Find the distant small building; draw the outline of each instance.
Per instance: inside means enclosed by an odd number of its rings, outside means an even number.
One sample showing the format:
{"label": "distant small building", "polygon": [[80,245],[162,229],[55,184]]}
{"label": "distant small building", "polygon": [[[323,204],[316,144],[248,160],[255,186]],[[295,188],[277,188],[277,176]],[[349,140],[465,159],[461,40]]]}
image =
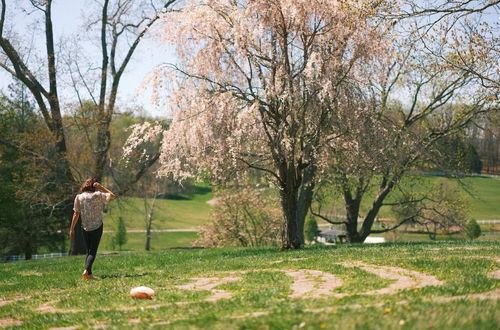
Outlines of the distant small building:
{"label": "distant small building", "polygon": [[342,243],[345,241],[346,235],[345,231],[337,229],[329,228],[330,229],[319,228],[319,235],[317,239],[318,242],[325,244],[331,244]]}
{"label": "distant small building", "polygon": [[[319,235],[317,239],[319,243],[327,244],[331,244],[344,243],[346,238],[346,232],[342,230],[338,229],[331,228],[325,229],[327,228],[319,228]],[[385,242],[385,237],[368,237],[365,239],[365,243],[381,243]]]}

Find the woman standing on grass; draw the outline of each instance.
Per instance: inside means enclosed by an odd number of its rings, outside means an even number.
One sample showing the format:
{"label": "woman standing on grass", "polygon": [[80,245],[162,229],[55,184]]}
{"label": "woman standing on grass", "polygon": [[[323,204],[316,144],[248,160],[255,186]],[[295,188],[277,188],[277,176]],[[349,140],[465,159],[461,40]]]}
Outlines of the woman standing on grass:
{"label": "woman standing on grass", "polygon": [[105,204],[117,196],[109,190],[100,184],[94,177],[90,177],[84,182],[80,188],[80,192],[76,197],[74,203],[74,214],[72,220],[70,231],[70,237],[74,238],[75,233],[74,230],[79,217],[81,215],[82,230],[86,247],[87,253],[85,261],[85,269],[82,275],[84,280],[96,278],[92,274],[92,265],[95,259],[100,240],[103,232],[103,213]]}

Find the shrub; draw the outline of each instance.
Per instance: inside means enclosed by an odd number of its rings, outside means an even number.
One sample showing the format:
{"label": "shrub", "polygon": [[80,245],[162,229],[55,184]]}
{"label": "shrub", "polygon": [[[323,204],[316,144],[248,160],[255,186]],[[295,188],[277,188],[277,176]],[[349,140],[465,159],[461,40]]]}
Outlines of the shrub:
{"label": "shrub", "polygon": [[314,216],[308,216],[306,220],[304,227],[304,239],[309,242],[311,242],[315,241],[319,233],[318,228],[317,222]]}
{"label": "shrub", "polygon": [[116,233],[114,238],[114,242],[118,245],[120,250],[121,250],[123,245],[127,242],[127,238],[126,233],[127,235],[125,223],[122,217],[118,217],[118,224]]}
{"label": "shrub", "polygon": [[481,229],[479,225],[475,219],[470,219],[466,224],[464,228],[464,232],[467,238],[471,240],[472,240],[479,237],[481,234]]}
{"label": "shrub", "polygon": [[232,190],[224,191],[216,196],[216,202],[214,210],[211,215],[211,219],[207,224],[203,226],[199,237],[194,244],[209,247],[217,247],[236,246],[251,247],[277,245],[281,242],[281,235],[282,215],[276,199],[268,196],[264,197],[262,192],[254,189],[244,188],[246,189]]}

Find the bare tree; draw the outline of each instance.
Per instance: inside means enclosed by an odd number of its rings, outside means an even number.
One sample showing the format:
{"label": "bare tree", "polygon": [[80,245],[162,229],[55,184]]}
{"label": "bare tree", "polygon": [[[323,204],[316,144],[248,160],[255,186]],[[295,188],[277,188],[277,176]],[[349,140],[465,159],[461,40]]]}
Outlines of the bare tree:
{"label": "bare tree", "polygon": [[[35,100],[48,128],[52,134],[54,139],[54,144],[63,166],[61,176],[66,183],[73,183],[74,181],[69,164],[65,156],[67,149],[58,94],[58,80],[56,69],[56,55],[52,23],[52,0],[42,2],[38,2],[34,0],[30,1],[34,8],[43,14],[45,23],[44,36],[46,44],[46,63],[47,67],[46,76],[38,78],[34,71],[29,68],[27,62],[23,59],[23,55],[15,45],[18,40],[11,40],[12,36],[7,35],[6,30],[6,15],[7,9],[6,0],[1,0],[2,4],[0,22],[0,46],[3,52],[4,58],[0,62],[0,66],[14,77],[20,80],[29,90],[32,94]],[[49,85],[48,88],[43,86],[43,81],[48,81]]]}
{"label": "bare tree", "polygon": [[[120,81],[137,47],[147,32],[158,19],[176,0],[170,0],[161,2],[125,0],[113,2],[106,0],[101,5],[99,18],[94,23],[100,25],[100,43],[102,58],[99,71],[100,79],[98,91],[96,95],[85,79],[78,62],[73,63],[73,71],[69,71],[73,83],[80,78],[95,106],[97,126],[94,151],[95,159],[92,174],[102,180],[111,140],[109,128],[115,107]],[[73,210],[71,197],[76,189],[76,181],[66,154],[68,149],[61,111],[61,103],[59,95],[61,69],[58,65],[59,52],[55,44],[52,20],[52,1],[29,0],[29,4],[34,12],[40,12],[43,16],[43,29],[46,51],[43,57],[35,63],[29,63],[23,52],[33,46],[23,46],[21,41],[8,26],[8,20],[6,0],[2,0],[0,23],[0,67],[24,84],[33,96],[48,128],[52,135],[55,149],[59,158],[59,172],[57,173],[59,186],[64,188],[68,197],[64,204],[68,214]],[[84,243],[78,230],[72,244],[72,253],[84,253]],[[46,62],[46,73],[40,73],[37,64]],[[77,93],[77,98],[82,102],[83,96]],[[48,87],[43,85],[48,81]]]}
{"label": "bare tree", "polygon": [[[100,67],[100,82],[97,92],[87,89],[90,99],[95,103],[97,125],[94,154],[95,158],[93,173],[99,180],[103,177],[111,141],[109,128],[114,112],[120,81],[138,46],[148,31],[160,17],[162,13],[167,12],[176,0],[162,1],[161,6],[156,6],[154,1],[125,0],[114,2],[105,0],[102,5],[100,19],[90,24],[89,29],[94,24],[99,24],[100,32],[100,47],[102,59]],[[82,74],[78,76],[85,87],[90,85]],[[74,71],[80,72],[77,63],[73,63]]]}
{"label": "bare tree", "polygon": [[407,0],[404,5],[405,10],[397,16],[405,24],[412,22],[409,25],[412,38],[421,42],[424,51],[438,62],[442,64],[470,74],[476,77],[483,88],[481,92],[498,101],[500,97],[500,72],[498,68],[500,64],[500,28],[497,23],[500,12],[500,1],[496,0],[491,1],[479,0],[441,0],[433,2],[426,2]]}
{"label": "bare tree", "polygon": [[[484,113],[492,111],[492,101],[487,95],[475,92],[481,88],[478,78],[469,72],[436,64],[433,57],[427,56],[412,44],[408,49],[392,62],[386,63],[386,77],[379,80],[371,80],[353,85],[350,100],[345,112],[339,116],[347,119],[335,122],[340,126],[336,129],[345,133],[331,144],[332,151],[329,163],[332,174],[332,182],[341,192],[345,206],[346,218],[334,220],[316,210],[311,210],[314,214],[333,224],[344,224],[347,232],[347,240],[351,242],[363,242],[368,235],[392,230],[416,218],[412,215],[401,220],[392,227],[379,230],[372,229],[375,220],[382,206],[393,205],[385,200],[394,189],[403,189],[400,184],[407,171],[425,165],[434,164],[439,165],[438,159],[442,157],[434,147],[439,140],[463,129]],[[361,202],[367,198],[371,201],[365,214],[361,214]],[[401,104],[394,94],[403,95],[412,101],[408,104]],[[422,197],[414,200],[405,200],[404,203],[421,203]],[[360,218],[363,224],[358,228]],[[375,191],[373,197],[370,191]]]}
{"label": "bare tree", "polygon": [[[75,188],[75,181],[71,171],[71,167],[66,157],[67,148],[58,93],[58,80],[56,64],[56,54],[52,22],[52,0],[40,2],[34,0],[30,1],[35,11],[42,13],[44,24],[44,36],[46,47],[45,57],[46,73],[41,75],[37,75],[38,68],[30,68],[29,64],[23,54],[21,46],[17,46],[18,41],[12,33],[8,34],[6,25],[7,21],[7,8],[6,1],[2,0],[0,23],[0,43],[1,51],[0,67],[24,84],[32,95],[42,115],[46,125],[51,134],[51,139],[58,157],[57,163],[58,167],[55,180],[57,189],[61,189],[68,198],[61,204],[69,215],[72,209],[72,201],[70,197]],[[81,244],[73,246],[73,250],[83,250],[83,239],[78,233],[76,237]],[[48,82],[48,86],[44,86],[44,82]]]}

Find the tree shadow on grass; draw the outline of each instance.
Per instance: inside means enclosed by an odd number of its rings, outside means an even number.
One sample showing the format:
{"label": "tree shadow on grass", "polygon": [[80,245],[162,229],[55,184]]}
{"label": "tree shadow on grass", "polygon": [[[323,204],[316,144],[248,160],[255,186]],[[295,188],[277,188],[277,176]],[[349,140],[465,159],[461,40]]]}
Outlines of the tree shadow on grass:
{"label": "tree shadow on grass", "polygon": [[99,276],[100,279],[120,278],[139,277],[150,275],[150,273],[141,273],[137,274],[112,274]]}

